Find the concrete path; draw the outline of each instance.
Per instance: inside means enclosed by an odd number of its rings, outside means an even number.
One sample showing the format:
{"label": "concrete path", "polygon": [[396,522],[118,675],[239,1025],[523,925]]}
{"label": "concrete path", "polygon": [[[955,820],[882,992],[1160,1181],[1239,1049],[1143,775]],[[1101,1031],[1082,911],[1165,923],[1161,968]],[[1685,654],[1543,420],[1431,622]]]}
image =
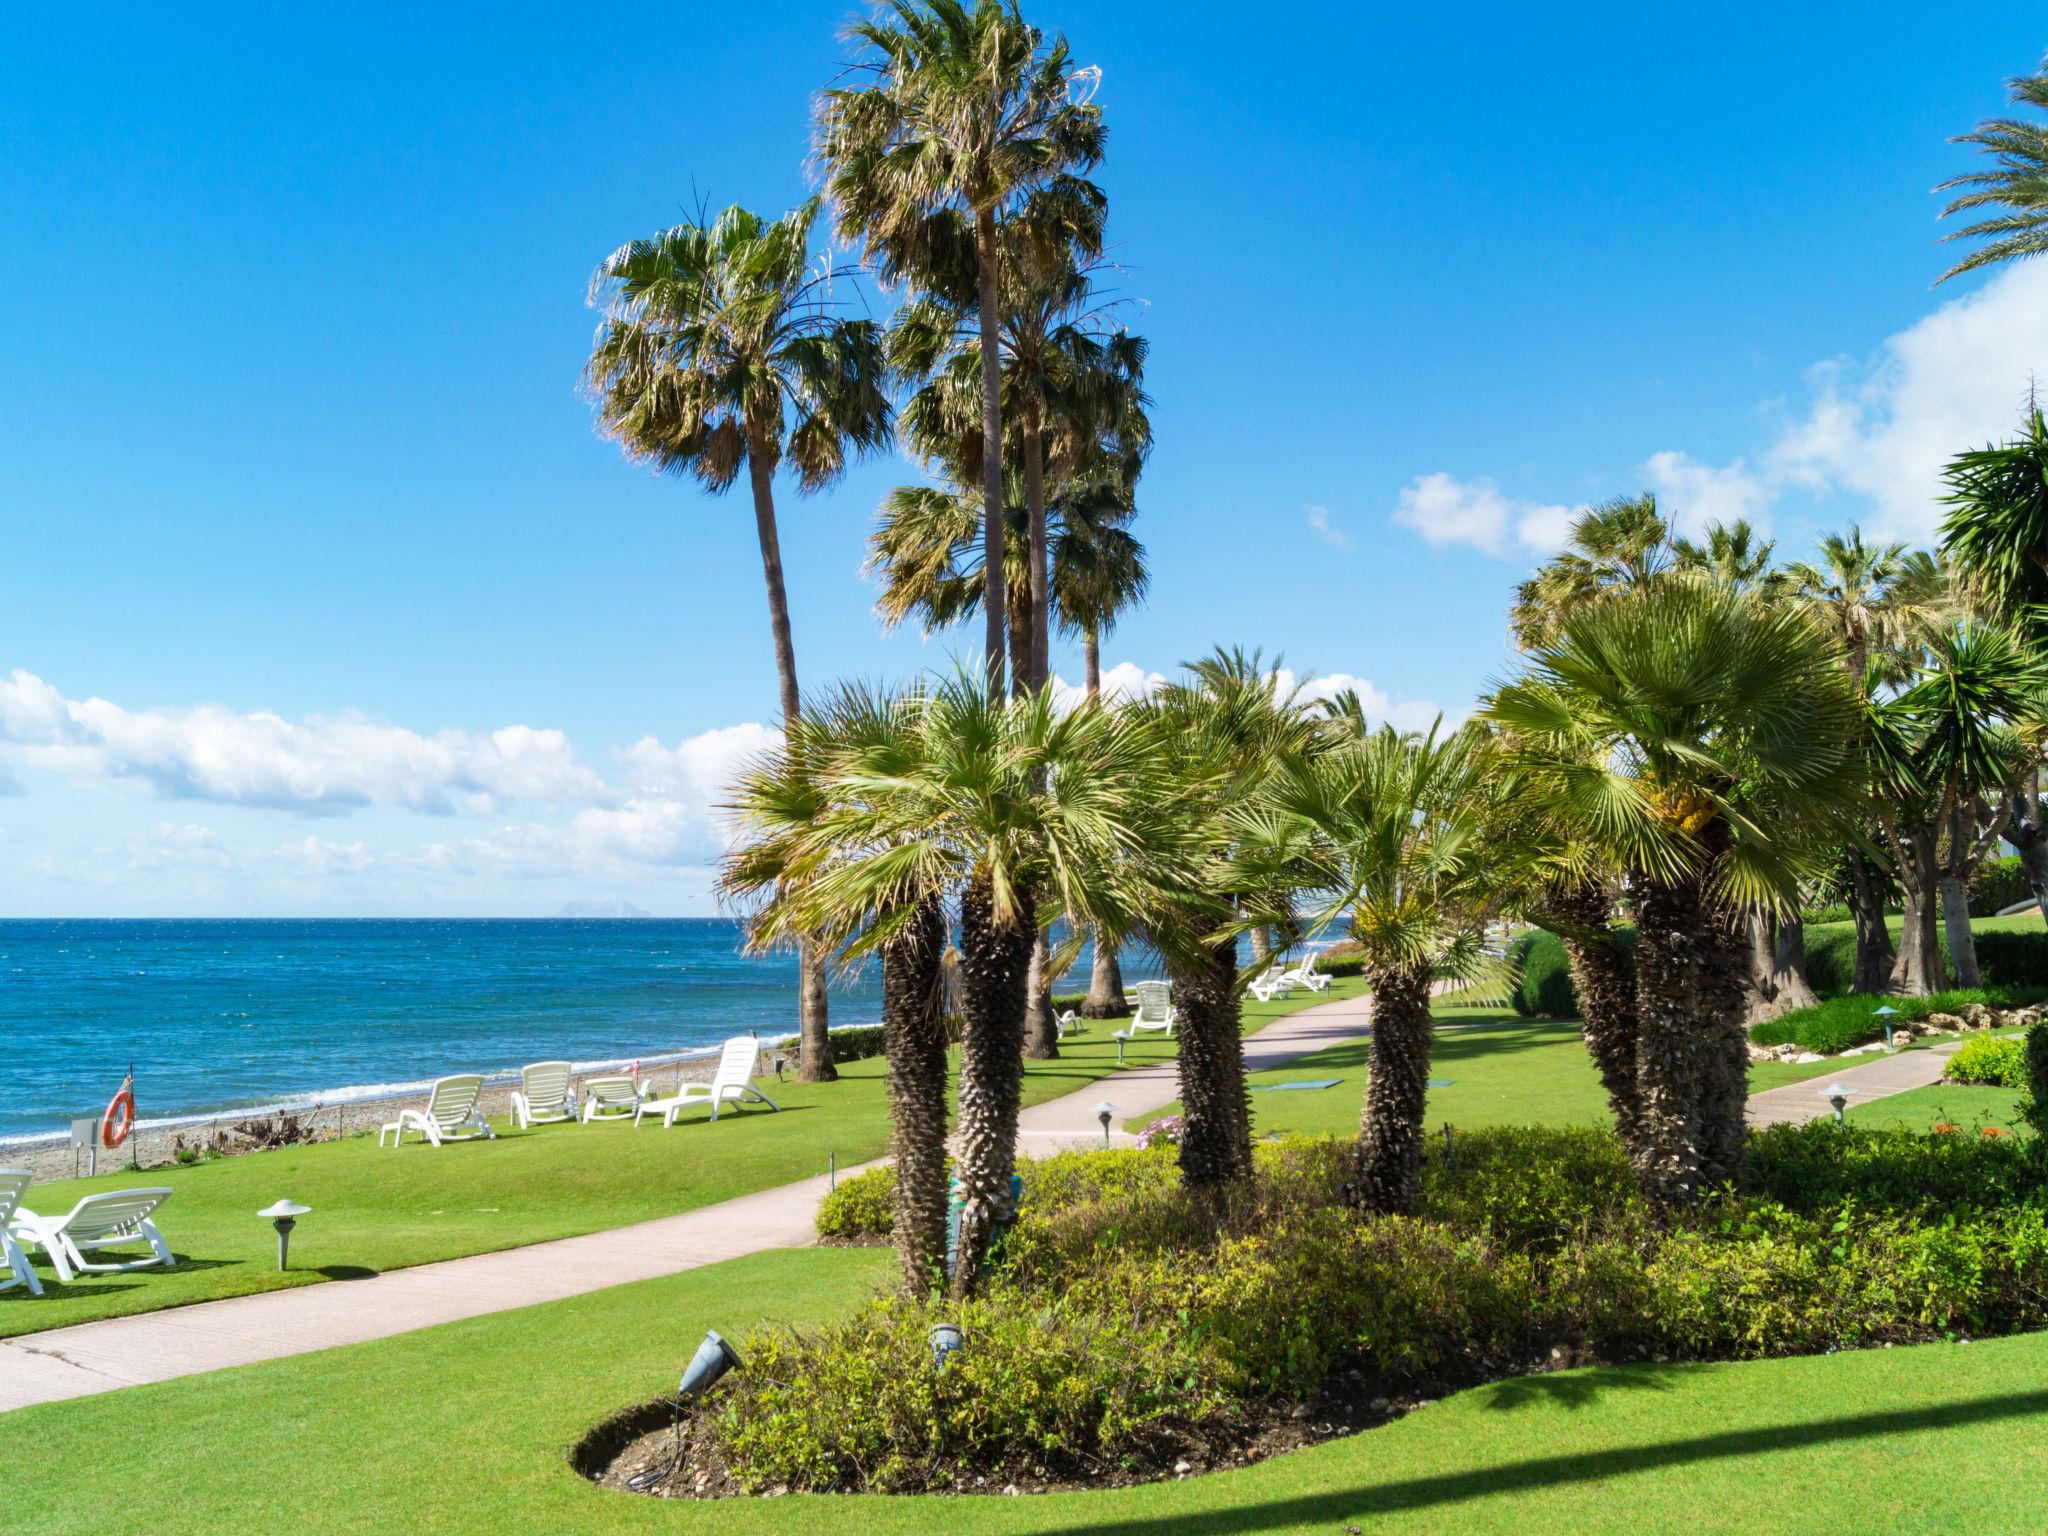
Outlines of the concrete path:
{"label": "concrete path", "polygon": [[[675,1273],[768,1249],[806,1246],[815,1240],[813,1218],[827,1185],[821,1176],[661,1219],[587,1235],[381,1273],[362,1280],[330,1282],[72,1326],[0,1341],[0,1412],[379,1338]],[[1132,1069],[1024,1111],[1020,1117],[1020,1150],[1035,1156],[1075,1143],[1100,1144],[1102,1132],[1094,1106],[1106,1097],[1116,1105],[1116,1121],[1161,1107],[1179,1096],[1171,1062]],[[1366,999],[1350,998],[1310,1007],[1275,1021],[1246,1042],[1247,1064],[1255,1071],[1361,1036],[1366,1024]],[[1088,1028],[1105,1032],[1117,1026],[1103,1021]]]}
{"label": "concrete path", "polygon": [[1959,1041],[1888,1055],[1873,1053],[1862,1058],[1864,1065],[1845,1065],[1833,1073],[1754,1094],[1747,1102],[1747,1120],[1753,1127],[1806,1123],[1834,1113],[1822,1090],[1837,1083],[1852,1089],[1848,1105],[1853,1106],[1937,1083],[1949,1058],[1961,1047]]}

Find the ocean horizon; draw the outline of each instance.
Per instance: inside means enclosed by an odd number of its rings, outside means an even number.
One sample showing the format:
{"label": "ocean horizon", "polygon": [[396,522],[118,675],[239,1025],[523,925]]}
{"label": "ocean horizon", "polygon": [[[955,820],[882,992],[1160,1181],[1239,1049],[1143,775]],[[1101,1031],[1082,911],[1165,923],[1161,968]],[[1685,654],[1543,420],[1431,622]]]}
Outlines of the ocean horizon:
{"label": "ocean horizon", "polygon": [[[404,1090],[449,1072],[513,1073],[530,1061],[564,1058],[585,1069],[699,1052],[748,1030],[777,1039],[796,1030],[796,966],[793,954],[743,955],[741,923],[729,918],[320,918],[0,919],[0,1037],[8,1046],[10,1092],[0,1100],[0,1143],[64,1134],[72,1118],[100,1114],[133,1062],[140,1120],[160,1124],[288,1104],[367,1098]],[[877,966],[831,979],[833,1026],[876,1022],[881,1005]]]}

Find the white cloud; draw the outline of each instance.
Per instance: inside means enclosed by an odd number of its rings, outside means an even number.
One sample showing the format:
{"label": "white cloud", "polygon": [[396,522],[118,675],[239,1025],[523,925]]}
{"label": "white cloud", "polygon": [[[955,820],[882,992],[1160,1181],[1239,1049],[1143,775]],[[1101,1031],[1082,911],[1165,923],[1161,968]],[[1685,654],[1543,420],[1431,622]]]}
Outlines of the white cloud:
{"label": "white cloud", "polygon": [[381,804],[432,814],[491,808],[506,799],[578,805],[610,797],[605,781],[578,759],[563,732],[513,725],[481,736],[453,730],[430,736],[352,716],[292,722],[270,712],[239,713],[212,704],[177,710],[130,710],[99,697],[73,701],[36,675],[18,669],[0,683],[0,756],[77,777],[143,784],[162,798],[327,814]]}
{"label": "white cloud", "polygon": [[1514,553],[1547,554],[1561,545],[1576,511],[1571,507],[1526,501],[1505,496],[1492,479],[1483,477],[1462,481],[1442,471],[1419,476],[1399,492],[1393,520],[1416,531],[1434,547],[1463,543],[1503,558]]}
{"label": "white cloud", "polygon": [[[1104,702],[1119,703],[1148,697],[1166,684],[1167,679],[1160,673],[1147,670],[1125,660],[1105,669],[1101,675],[1101,689]],[[1078,708],[1086,699],[1085,685],[1068,682],[1064,677],[1054,677],[1053,682],[1055,707],[1063,712]]]}
{"label": "white cloud", "polygon": [[1328,508],[1320,505],[1310,505],[1305,508],[1306,522],[1311,531],[1324,542],[1339,549],[1348,550],[1351,546],[1351,539],[1347,534],[1332,525]]}
{"label": "white cloud", "polygon": [[[1332,699],[1348,691],[1356,694],[1368,720],[1375,724],[1390,724],[1400,731],[1425,730],[1442,715],[1447,725],[1457,723],[1467,711],[1445,710],[1433,701],[1402,699],[1392,696],[1367,679],[1343,671],[1309,678],[1301,687],[1298,698],[1305,706]],[[1295,676],[1289,669],[1281,668],[1279,683],[1282,692],[1294,686]]]}
{"label": "white cloud", "polygon": [[1821,494],[1844,492],[1869,499],[1874,526],[1893,537],[1930,538],[1941,517],[1942,468],[1958,452],[2008,435],[2017,427],[2031,381],[2048,372],[2048,263],[2021,263],[2001,271],[1976,292],[1944,304],[1905,330],[1887,338],[1874,361],[1861,365],[1838,360],[1819,365],[1808,375],[1813,394],[1806,411],[1782,432],[1769,451],[1768,464],[1784,480]]}
{"label": "white cloud", "polygon": [[1766,480],[1749,471],[1741,459],[1719,468],[1697,461],[1681,451],[1665,451],[1652,455],[1642,468],[1651,490],[1655,492],[1661,514],[1675,533],[1697,535],[1713,524],[1746,520],[1763,527],[1776,492]]}

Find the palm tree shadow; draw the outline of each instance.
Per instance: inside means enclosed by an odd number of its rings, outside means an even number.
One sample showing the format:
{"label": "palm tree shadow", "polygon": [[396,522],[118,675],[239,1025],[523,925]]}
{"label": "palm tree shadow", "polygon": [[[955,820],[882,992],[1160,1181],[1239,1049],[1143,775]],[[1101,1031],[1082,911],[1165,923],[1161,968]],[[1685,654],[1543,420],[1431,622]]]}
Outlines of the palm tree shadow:
{"label": "palm tree shadow", "polygon": [[1596,1405],[1604,1398],[1618,1392],[1670,1392],[1683,1370],[1678,1367],[1645,1365],[1621,1371],[1603,1370],[1540,1373],[1504,1380],[1487,1387],[1485,1406],[1491,1412],[1511,1412],[1537,1406],[1555,1406],[1576,1410]]}
{"label": "palm tree shadow", "polygon": [[[1297,1526],[1363,1522],[1367,1518],[1581,1484],[1695,1464],[1938,1429],[1957,1430],[2048,1413],[2048,1391],[2032,1391],[1917,1408],[1865,1413],[1812,1423],[1752,1426],[1657,1443],[1537,1457],[1496,1466],[1266,1501],[1233,1509],[1185,1510],[1117,1522],[1093,1518],[1040,1529],[1044,1536],[1233,1536]],[[1211,1498],[1231,1496],[1219,1485]]]}

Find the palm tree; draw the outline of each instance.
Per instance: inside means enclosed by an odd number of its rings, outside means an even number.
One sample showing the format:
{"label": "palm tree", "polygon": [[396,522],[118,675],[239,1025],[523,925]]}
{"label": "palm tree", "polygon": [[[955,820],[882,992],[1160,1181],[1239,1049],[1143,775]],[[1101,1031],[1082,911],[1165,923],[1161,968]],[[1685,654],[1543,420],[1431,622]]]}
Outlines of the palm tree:
{"label": "palm tree", "polygon": [[[1995,118],[1951,142],[1973,144],[1993,161],[1991,168],[1950,179],[1935,190],[1960,192],[1945,208],[1941,217],[1987,209],[2004,210],[1943,235],[1944,240],[1981,240],[1986,242],[1943,273],[1936,284],[1978,268],[2048,252],[2048,125],[2014,118]],[[2038,73],[2009,81],[2010,100],[2017,105],[2048,109],[2048,73]]]}
{"label": "palm tree", "polygon": [[1317,846],[1318,885],[1331,894],[1318,925],[1347,919],[1373,999],[1372,1057],[1347,1200],[1365,1212],[1411,1214],[1419,1201],[1425,1106],[1434,1025],[1430,1009],[1434,981],[1445,978],[1476,980],[1490,967],[1482,945],[1484,928],[1511,885],[1504,872],[1514,845],[1488,836],[1489,809],[1500,802],[1505,787],[1484,735],[1473,729],[1445,732],[1440,721],[1419,737],[1385,727],[1321,753],[1291,758],[1279,776],[1277,807],[1309,831]]}
{"label": "palm tree", "polygon": [[[1130,726],[1112,711],[1056,711],[1050,690],[1008,700],[977,675],[879,695],[851,689],[819,712],[831,733],[821,745],[800,750],[795,772],[769,776],[766,795],[751,778],[737,803],[745,836],[728,862],[727,889],[768,896],[751,929],[757,946],[809,931],[827,935],[852,957],[881,952],[887,993],[904,1011],[887,1026],[924,1043],[909,1101],[920,1107],[902,1131],[922,1148],[918,1192],[898,1211],[907,1277],[928,1274],[933,1168],[943,1169],[943,1116],[932,1109],[928,1011],[939,986],[933,903],[948,902],[957,914],[962,1048],[957,1127],[958,1177],[965,1195],[952,1286],[958,1296],[972,1293],[996,1227],[1009,1210],[1021,1090],[1025,974],[1038,926],[1037,892],[1046,892],[1070,911],[1117,926],[1131,921],[1121,869],[1144,852],[1125,817],[1149,804],[1147,758]],[[792,778],[812,785],[808,799],[773,787]]]}
{"label": "palm tree", "polygon": [[[1877,685],[1902,682],[1912,673],[1911,657],[1948,612],[1947,579],[1930,554],[1910,550],[1904,543],[1867,544],[1859,527],[1852,525],[1846,535],[1830,534],[1820,542],[1818,563],[1796,562],[1786,569],[1794,598],[1831,632],[1840,648],[1848,681],[1858,697],[1868,701]],[[1887,882],[1861,844],[1872,835],[1865,817],[1854,824],[1844,851],[1849,873],[1848,900],[1856,927],[1856,952],[1851,991],[1874,994],[1887,989],[1896,956],[1886,917]]]}
{"label": "palm tree", "polygon": [[1786,575],[1771,564],[1776,541],[1763,539],[1745,518],[1729,523],[1714,523],[1707,528],[1703,544],[1680,536],[1670,539],[1671,570],[1740,591],[1754,591],[1766,597],[1780,595],[1787,582]]}
{"label": "palm tree", "polygon": [[[715,495],[729,490],[744,467],[750,478],[774,645],[784,729],[801,716],[801,702],[773,497],[775,471],[786,463],[806,493],[833,483],[851,458],[888,444],[891,422],[880,333],[873,322],[844,318],[831,307],[829,271],[812,270],[810,248],[818,204],[814,198],[772,223],[735,205],[711,222],[686,223],[622,247],[603,263],[591,282],[591,299],[605,311],[584,373],[604,430],[634,459],[693,477]],[[800,1019],[803,1081],[833,1080],[822,955],[800,946]]]}
{"label": "palm tree", "polygon": [[985,659],[992,680],[1002,681],[1006,604],[1003,437],[1000,368],[1000,230],[1032,192],[1092,168],[1102,156],[1105,132],[1098,107],[1076,98],[1065,39],[1047,40],[1004,0],[889,0],[886,18],[854,22],[848,35],[865,48],[862,83],[823,91],[818,105],[816,147],[843,237],[857,243],[890,281],[924,282],[931,274],[961,270],[960,245],[971,237],[976,285],[983,440],[996,447],[983,455]]}
{"label": "palm tree", "polygon": [[1635,917],[1640,1181],[1659,1204],[1678,1205],[1742,1172],[1748,1041],[1742,1027],[1745,971],[1739,920],[1744,912],[1792,904],[1800,879],[1826,866],[1834,824],[1856,800],[1861,775],[1853,748],[1857,706],[1829,637],[1800,610],[1702,583],[1671,581],[1591,606],[1566,619],[1559,639],[1536,653],[1523,677],[1497,691],[1485,715],[1505,732],[1532,803],[1625,882]]}
{"label": "palm tree", "polygon": [[1566,548],[1519,586],[1510,621],[1518,645],[1526,651],[1551,641],[1565,617],[1616,593],[1643,586],[1670,567],[1669,528],[1659,513],[1653,492],[1613,499],[1585,512],[1574,522]]}

